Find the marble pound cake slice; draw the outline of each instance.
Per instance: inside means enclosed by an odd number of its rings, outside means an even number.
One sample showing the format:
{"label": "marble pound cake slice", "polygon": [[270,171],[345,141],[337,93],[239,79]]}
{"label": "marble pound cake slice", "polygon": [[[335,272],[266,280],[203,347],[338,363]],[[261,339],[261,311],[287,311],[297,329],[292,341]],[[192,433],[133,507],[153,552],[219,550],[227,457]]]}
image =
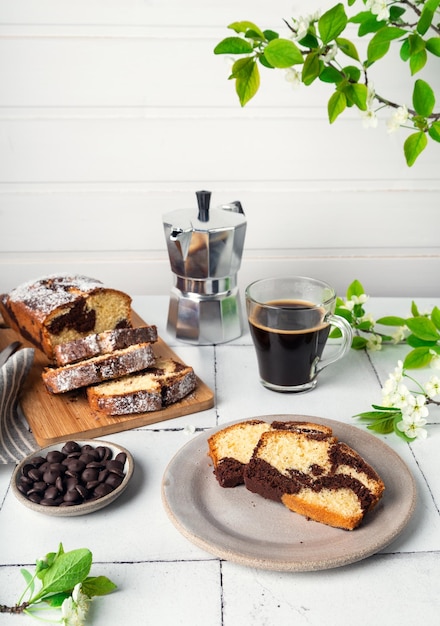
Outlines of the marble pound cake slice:
{"label": "marble pound cake slice", "polygon": [[157,327],[153,324],[140,327],[132,328],[120,328],[97,333],[90,334],[85,337],[66,342],[59,344],[54,347],[54,355],[57,366],[61,366],[97,356],[101,354],[106,354],[129,347],[130,345],[142,343],[153,343],[157,341]]}
{"label": "marble pound cake slice", "polygon": [[380,499],[384,490],[384,484],[373,468],[355,451],[332,436],[317,439],[309,433],[286,431],[268,431],[262,435],[244,472],[245,485],[249,490],[266,498],[281,502],[291,510],[313,520],[335,527],[352,530],[360,525],[366,513],[372,509]]}
{"label": "marble pound cake slice", "polygon": [[133,344],[127,348],[59,367],[45,367],[42,373],[42,379],[48,391],[54,394],[63,393],[112,379],[119,378],[130,373],[141,371],[153,365],[155,361],[155,356],[150,343]]}
{"label": "marble pound cake slice", "polygon": [[329,427],[314,424],[307,422],[285,421],[275,421],[271,423],[256,419],[237,423],[226,427],[213,435],[208,440],[208,453],[214,463],[214,473],[221,487],[230,488],[235,487],[244,483],[244,473],[245,467],[250,460],[262,434],[270,430],[292,430],[302,432],[313,432],[318,437],[328,437],[332,432]]}
{"label": "marble pound cake slice", "polygon": [[131,299],[128,294],[105,286],[102,282],[89,277],[78,275],[59,274],[47,276],[21,284],[9,293],[0,296],[0,309],[5,321],[22,336],[46,354],[49,359],[53,358],[54,347],[58,344],[80,338],[89,334],[117,328],[131,327]]}
{"label": "marble pound cake slice", "polygon": [[187,396],[196,388],[197,380],[192,368],[176,360],[170,359],[157,359],[154,365],[143,372],[87,388],[87,397],[91,408],[109,415],[123,415],[156,411],[175,403]]}

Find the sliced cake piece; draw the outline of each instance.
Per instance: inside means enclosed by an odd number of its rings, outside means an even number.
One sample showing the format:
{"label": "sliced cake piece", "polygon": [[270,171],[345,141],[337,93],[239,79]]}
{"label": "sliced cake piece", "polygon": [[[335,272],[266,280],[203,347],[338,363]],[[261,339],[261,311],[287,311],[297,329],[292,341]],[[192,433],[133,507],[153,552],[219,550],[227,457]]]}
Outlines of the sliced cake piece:
{"label": "sliced cake piece", "polygon": [[130,345],[142,343],[153,343],[157,341],[157,327],[153,324],[135,328],[124,328],[109,330],[99,333],[94,333],[82,338],[60,344],[54,347],[54,353],[56,364],[60,366],[86,359],[103,354],[107,354],[130,346]]}
{"label": "sliced cake piece", "polygon": [[6,323],[41,350],[52,360],[55,345],[83,337],[91,333],[98,333],[109,329],[131,327],[131,297],[126,293],[107,287],[101,282],[92,278],[80,275],[59,274],[47,276],[21,284],[9,293],[0,296],[0,310]]}
{"label": "sliced cake piece", "polygon": [[217,432],[208,439],[208,453],[214,463],[214,473],[220,485],[226,488],[236,487],[244,482],[244,467],[251,459],[254,449],[263,433],[269,430],[291,430],[314,433],[316,437],[326,437],[332,433],[332,428],[307,422],[285,421],[275,421],[271,423],[260,420],[248,420],[227,427]]}
{"label": "sliced cake piece", "polygon": [[124,377],[120,379],[88,388],[87,393],[88,400],[92,409],[103,412],[108,415],[119,415],[140,413],[159,410],[182,399],[195,389],[197,382],[195,374],[192,368],[173,359],[158,359],[153,367],[144,372],[134,375]]}
{"label": "sliced cake piece", "polygon": [[47,367],[43,370],[42,377],[48,391],[55,394],[62,393],[101,382],[107,380],[116,378],[145,369],[154,364],[155,357],[150,343],[134,344],[127,348],[74,363],[59,367]]}
{"label": "sliced cake piece", "polygon": [[378,501],[382,495],[384,488],[382,480],[360,455],[345,444],[338,442],[334,436],[318,439],[309,433],[290,431],[279,431],[271,430],[262,435],[250,461],[245,468],[244,477],[245,485],[249,490],[266,498],[282,502],[291,510],[319,522],[332,526],[351,530],[359,526],[365,515]]}
{"label": "sliced cake piece", "polygon": [[208,440],[208,453],[212,460],[214,465],[214,473],[219,483],[223,487],[234,487],[244,483],[243,474],[244,468],[252,456],[254,449],[263,433],[270,429],[270,424],[260,420],[250,420],[231,425],[212,435]]}

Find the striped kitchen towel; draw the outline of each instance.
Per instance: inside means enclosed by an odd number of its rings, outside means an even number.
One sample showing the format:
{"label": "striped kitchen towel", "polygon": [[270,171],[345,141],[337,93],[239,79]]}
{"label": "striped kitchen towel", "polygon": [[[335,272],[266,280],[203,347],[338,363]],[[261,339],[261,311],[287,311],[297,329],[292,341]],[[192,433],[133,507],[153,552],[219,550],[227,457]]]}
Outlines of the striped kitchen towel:
{"label": "striped kitchen towel", "polygon": [[29,372],[33,362],[34,352],[33,348],[24,348],[14,353],[0,369],[0,464],[17,463],[39,448],[24,418],[19,402],[19,395],[21,386]]}

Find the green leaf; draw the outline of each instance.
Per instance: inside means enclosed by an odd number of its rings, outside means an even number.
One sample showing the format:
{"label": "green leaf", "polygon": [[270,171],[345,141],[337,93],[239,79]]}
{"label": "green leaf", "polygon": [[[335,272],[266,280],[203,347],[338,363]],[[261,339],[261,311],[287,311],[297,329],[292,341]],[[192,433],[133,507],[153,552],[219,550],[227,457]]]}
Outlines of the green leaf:
{"label": "green leaf", "polygon": [[418,369],[426,367],[430,363],[432,359],[432,355],[429,347],[419,347],[421,348],[416,348],[407,354],[404,360],[403,365],[404,369]]}
{"label": "green leaf", "polygon": [[273,65],[270,64],[263,53],[258,58],[259,63],[265,67],[269,68],[270,69],[274,69]]}
{"label": "green leaf", "polygon": [[321,65],[318,52],[310,52],[306,57],[304,61],[301,78],[303,83],[308,86],[320,75]]}
{"label": "green leaf", "polygon": [[428,133],[431,138],[432,139],[438,142],[440,142],[440,121],[434,121],[428,130]]}
{"label": "green leaf", "polygon": [[229,24],[228,28],[233,30],[238,33],[245,33],[250,30],[256,32],[261,39],[264,39],[264,35],[260,28],[252,22],[248,21],[240,21]]}
{"label": "green leaf", "polygon": [[328,83],[334,83],[336,84],[341,82],[344,78],[343,74],[333,66],[324,66],[322,70],[319,75],[319,79],[323,82]]}
{"label": "green leaf", "polygon": [[333,123],[337,118],[345,109],[347,105],[347,102],[345,94],[342,91],[336,90],[334,94],[330,97],[327,108],[328,110],[328,116],[330,123]]}
{"label": "green leaf", "polygon": [[264,30],[263,32],[264,36],[267,41],[270,41],[274,39],[279,38],[279,34],[277,32],[270,30]]}
{"label": "green leaf", "polygon": [[253,46],[249,42],[244,39],[240,37],[229,37],[222,40],[214,49],[214,54],[247,54],[253,52]]}
{"label": "green leaf", "polygon": [[265,48],[265,55],[270,64],[274,67],[279,68],[287,68],[297,64],[303,64],[303,56],[299,48],[291,41],[286,39],[278,38],[270,41]]}
{"label": "green leaf", "polygon": [[394,5],[390,5],[392,6],[389,6],[390,16],[390,21],[395,23],[405,12],[406,10],[405,8]]}
{"label": "green leaf", "polygon": [[358,418],[362,420],[375,420],[379,418],[384,418],[388,419],[389,417],[389,413],[387,412],[371,411],[366,411],[368,412],[363,412],[355,415],[352,417]]}
{"label": "green leaf", "polygon": [[429,38],[425,43],[426,47],[426,48],[429,52],[437,56],[440,56],[440,36],[436,37]]}
{"label": "green leaf", "polygon": [[25,580],[27,586],[26,591],[28,591],[32,595],[34,588],[34,577],[29,571],[24,568],[21,568],[20,571],[22,575]]}
{"label": "green leaf", "polygon": [[406,324],[410,330],[414,335],[420,339],[427,341],[436,341],[440,340],[440,335],[435,325],[431,320],[424,316],[420,316],[406,319]]}
{"label": "green leaf", "polygon": [[350,40],[343,38],[339,37],[335,39],[339,49],[347,56],[356,60],[356,61],[360,61],[358,53],[356,47]]}
{"label": "green leaf", "polygon": [[407,40],[409,44],[410,51],[410,55],[415,54],[425,49],[425,42],[423,38],[418,35],[417,33],[413,33],[409,35]]}
{"label": "green leaf", "polygon": [[60,554],[49,568],[45,572],[43,583],[43,587],[34,599],[43,597],[48,594],[52,594],[72,589],[86,578],[90,570],[92,563],[92,553],[87,548],[82,548],[65,553]]}
{"label": "green leaf", "polygon": [[348,309],[343,306],[339,307],[335,307],[335,314],[340,316],[347,320],[350,323],[352,323],[353,319],[352,313]]}
{"label": "green leaf", "polygon": [[327,44],[338,37],[344,30],[347,24],[347,17],[342,3],[339,3],[333,7],[321,16],[318,22],[318,29],[321,39],[324,44]]}
{"label": "green leaf", "polygon": [[384,56],[388,51],[392,40],[397,39],[405,35],[406,31],[400,28],[386,26],[382,28],[373,36],[368,45],[367,52],[367,56],[368,64],[370,65]]}
{"label": "green leaf", "polygon": [[431,316],[431,320],[437,329],[440,330],[440,309],[436,306],[432,309]]}
{"label": "green leaf", "polygon": [[413,105],[417,113],[422,116],[428,117],[433,111],[435,104],[435,96],[433,91],[429,84],[421,79],[415,81],[413,93]]}
{"label": "green leaf", "polygon": [[408,61],[411,55],[410,45],[409,42],[409,37],[402,42],[402,44],[400,50],[400,57],[404,62]]}
{"label": "green leaf", "polygon": [[50,605],[52,607],[56,608],[61,607],[65,599],[69,597],[71,595],[70,591],[68,592],[61,592],[51,595],[47,596],[43,598],[43,601]]}
{"label": "green leaf", "polygon": [[412,300],[411,307],[411,313],[414,317],[418,317],[419,316],[419,312],[416,303],[413,301]]}
{"label": "green leaf", "polygon": [[100,576],[98,577],[89,577],[82,583],[81,588],[83,592],[89,597],[100,596],[108,594],[115,590],[118,586],[105,576]]}
{"label": "green leaf", "polygon": [[394,430],[394,418],[391,417],[385,420],[375,422],[367,426],[368,429],[381,434],[391,434]]}
{"label": "green leaf", "polygon": [[422,69],[426,65],[427,59],[427,54],[425,49],[411,55],[409,62],[411,73],[411,75],[414,75]]}
{"label": "green leaf", "polygon": [[254,58],[238,59],[233,65],[231,78],[236,78],[236,90],[241,106],[245,106],[250,99],[256,95],[260,85],[260,77],[258,67]]}
{"label": "green leaf", "polygon": [[407,164],[410,168],[415,162],[420,154],[426,147],[427,143],[427,139],[425,134],[421,131],[412,134],[408,136],[404,143],[404,152]]}
{"label": "green leaf", "polygon": [[433,20],[435,11],[440,4],[440,0],[427,0],[423,8],[419,19],[417,25],[417,30],[421,35],[425,34],[431,25]]}
{"label": "green leaf", "polygon": [[425,347],[427,346],[433,348],[437,343],[436,341],[427,341],[419,338],[412,334],[407,337],[406,342],[411,348]]}
{"label": "green leaf", "polygon": [[368,342],[366,338],[357,336],[354,336],[352,340],[352,346],[351,344],[352,349],[359,350],[364,349],[367,345]]}
{"label": "green leaf", "polygon": [[407,319],[396,316],[385,316],[376,320],[376,323],[379,324],[387,326],[405,326],[406,324],[406,320]]}
{"label": "green leaf", "polygon": [[360,282],[360,281],[356,279],[348,286],[346,296],[348,301],[349,300],[353,297],[351,296],[356,296],[358,297],[366,293],[363,286]]}
{"label": "green leaf", "polygon": [[360,69],[355,66],[345,66],[342,70],[342,71],[347,78],[352,82],[356,82],[360,81],[361,73]]}
{"label": "green leaf", "polygon": [[357,329],[363,331],[369,331],[372,329],[373,325],[371,321],[366,320],[357,324]]}
{"label": "green leaf", "polygon": [[354,83],[356,84],[349,83],[344,89],[345,94],[348,102],[354,105],[359,109],[363,111],[367,110],[367,102],[368,90],[366,85],[362,84]]}

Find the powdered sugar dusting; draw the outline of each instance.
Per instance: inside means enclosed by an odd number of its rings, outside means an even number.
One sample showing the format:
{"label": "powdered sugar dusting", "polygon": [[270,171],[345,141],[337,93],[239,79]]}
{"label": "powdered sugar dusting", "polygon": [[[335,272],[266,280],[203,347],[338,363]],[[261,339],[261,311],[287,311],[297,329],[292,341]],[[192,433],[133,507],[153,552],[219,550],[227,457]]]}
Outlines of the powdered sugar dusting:
{"label": "powdered sugar dusting", "polygon": [[80,275],[58,274],[45,276],[35,280],[28,281],[20,285],[11,291],[8,296],[10,301],[22,303],[41,317],[44,317],[55,309],[68,303],[74,302],[80,295],[91,292],[98,288],[102,289],[104,286],[102,282],[95,279]]}

